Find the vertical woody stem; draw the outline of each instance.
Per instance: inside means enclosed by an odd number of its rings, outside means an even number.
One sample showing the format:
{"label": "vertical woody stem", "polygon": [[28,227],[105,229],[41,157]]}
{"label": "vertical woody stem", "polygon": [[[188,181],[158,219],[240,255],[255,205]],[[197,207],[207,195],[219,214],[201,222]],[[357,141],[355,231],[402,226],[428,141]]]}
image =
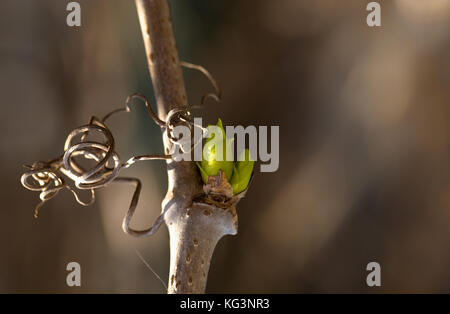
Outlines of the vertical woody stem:
{"label": "vertical woody stem", "polygon": [[[194,198],[203,192],[200,176],[194,162],[190,161],[175,162],[170,160],[167,164],[168,178],[168,190],[165,198],[162,203],[163,211],[167,210],[165,217],[165,222],[169,229],[170,241],[170,269],[168,293],[204,293],[205,289],[210,262],[215,247],[220,238],[226,234],[235,234],[237,230],[237,216],[228,211],[206,204],[193,202]],[[164,120],[171,109],[187,107],[187,97],[172,26],[169,5],[167,0],[135,0],[155,95],[157,102],[159,119]],[[164,130],[163,139],[166,153],[170,145]]]}
{"label": "vertical woody stem", "polygon": [[148,64],[158,107],[158,111],[160,119],[165,120],[168,111],[176,107],[183,107],[187,106],[187,97],[181,68],[175,38],[173,32],[169,5],[167,0],[136,0],[136,4],[147,57]]}

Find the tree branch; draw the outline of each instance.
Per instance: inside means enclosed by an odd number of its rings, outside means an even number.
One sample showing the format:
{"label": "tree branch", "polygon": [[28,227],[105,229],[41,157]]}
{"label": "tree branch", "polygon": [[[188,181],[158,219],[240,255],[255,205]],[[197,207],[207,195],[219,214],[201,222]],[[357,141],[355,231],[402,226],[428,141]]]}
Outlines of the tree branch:
{"label": "tree branch", "polygon": [[[183,161],[177,162],[168,160],[168,190],[165,198],[162,203],[163,212],[166,211],[165,222],[169,229],[170,241],[170,269],[168,293],[204,293],[205,289],[210,262],[215,247],[220,238],[227,234],[237,234],[237,216],[233,206],[228,210],[204,203],[198,195],[203,195],[202,183],[194,162]],[[171,21],[169,5],[167,0],[136,0],[136,4],[146,51],[148,63],[158,107],[158,114],[160,119],[165,120],[169,110],[176,108],[187,108],[187,98]],[[166,153],[171,144],[164,131],[163,138]]]}
{"label": "tree branch", "polygon": [[168,111],[176,107],[187,107],[187,100],[185,87],[176,44],[173,32],[169,5],[167,0],[136,0],[136,4],[147,57],[148,64],[158,107],[158,111],[160,119],[165,120]]}

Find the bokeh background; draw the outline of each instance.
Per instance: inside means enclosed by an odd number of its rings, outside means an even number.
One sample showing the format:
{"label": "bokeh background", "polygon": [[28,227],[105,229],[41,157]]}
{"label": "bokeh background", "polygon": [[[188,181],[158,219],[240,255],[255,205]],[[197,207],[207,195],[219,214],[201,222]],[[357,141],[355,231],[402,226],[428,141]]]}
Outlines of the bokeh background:
{"label": "bokeh background", "polygon": [[[402,292],[450,292],[450,0],[403,0],[381,1],[382,27],[370,29],[366,24],[366,0],[309,0],[171,0],[172,16],[181,59],[205,66],[223,86],[223,104],[210,103],[198,113],[210,124],[220,116],[227,125],[280,125],[280,167],[276,173],[256,173],[247,197],[239,204],[239,234],[221,239],[212,261],[207,289],[209,293]],[[76,204],[71,193],[62,191],[42,208],[39,219],[32,218],[39,193],[25,190],[19,182],[25,164],[61,155],[66,136],[73,128],[86,123],[91,115],[101,115],[122,106],[127,95],[139,91],[154,101],[134,0],[81,0],[81,27],[66,26],[66,0],[4,0],[0,2],[0,287],[2,293],[164,293],[164,287],[136,255],[137,249],[165,282],[168,276],[169,242],[165,225],[153,238],[135,239],[123,234],[120,223],[131,198],[133,188],[112,184],[98,192],[97,202],[88,208]],[[114,117],[109,124],[117,142],[117,150],[124,161],[133,155],[162,152],[160,132],[140,105],[131,114]],[[142,178],[143,190],[134,226],[145,227],[158,215],[167,185],[164,161],[135,164],[126,174]],[[184,72],[190,101],[197,104],[202,94],[211,88],[207,79],[194,71]],[[382,287],[366,287],[366,265],[373,260],[382,264]],[[67,288],[65,265],[73,260],[81,264],[82,287]]]}

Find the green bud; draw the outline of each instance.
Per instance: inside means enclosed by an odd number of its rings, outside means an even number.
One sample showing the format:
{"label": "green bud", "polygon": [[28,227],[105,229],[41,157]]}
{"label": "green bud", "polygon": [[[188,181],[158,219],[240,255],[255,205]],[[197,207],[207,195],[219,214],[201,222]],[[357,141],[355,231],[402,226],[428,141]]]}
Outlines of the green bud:
{"label": "green bud", "polygon": [[233,190],[233,194],[238,194],[246,189],[248,185],[253,172],[254,162],[251,157],[249,149],[245,149],[241,154],[234,166],[233,174],[231,180],[231,185]]}
{"label": "green bud", "polygon": [[[226,178],[230,183],[232,175],[234,164],[230,155],[229,158],[230,161],[226,161],[227,153],[231,155],[233,140],[231,139],[227,139],[224,128],[223,129],[222,121],[218,118],[217,126],[219,130],[222,135],[223,140],[219,142],[215,139],[215,135],[213,132],[211,137],[207,139],[203,148],[202,159],[201,163],[197,163],[201,173],[203,182],[206,184],[207,182],[208,176],[216,176],[221,169],[225,174]],[[220,146],[222,150],[222,160],[217,160],[216,151],[218,151]],[[212,126],[208,126],[208,128],[211,132],[213,130]]]}

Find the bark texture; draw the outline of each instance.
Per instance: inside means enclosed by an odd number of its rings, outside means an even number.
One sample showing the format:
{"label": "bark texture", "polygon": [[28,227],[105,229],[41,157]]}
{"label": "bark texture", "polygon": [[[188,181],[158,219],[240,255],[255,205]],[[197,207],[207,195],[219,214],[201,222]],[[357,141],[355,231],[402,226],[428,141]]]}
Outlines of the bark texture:
{"label": "bark texture", "polygon": [[[220,238],[227,234],[237,234],[237,216],[233,206],[222,208],[204,202],[205,195],[199,173],[194,162],[180,161],[182,162],[167,161],[168,191],[162,203],[162,211],[166,211],[165,222],[169,229],[170,241],[170,269],[168,289],[168,293],[204,293],[206,285],[210,262],[216,245]],[[158,108],[158,115],[161,120],[165,120],[168,112],[172,109],[179,108],[187,108],[187,97],[171,21],[170,8],[167,0],[136,0],[136,4],[150,72]],[[163,131],[163,139],[166,153],[172,145]]]}

